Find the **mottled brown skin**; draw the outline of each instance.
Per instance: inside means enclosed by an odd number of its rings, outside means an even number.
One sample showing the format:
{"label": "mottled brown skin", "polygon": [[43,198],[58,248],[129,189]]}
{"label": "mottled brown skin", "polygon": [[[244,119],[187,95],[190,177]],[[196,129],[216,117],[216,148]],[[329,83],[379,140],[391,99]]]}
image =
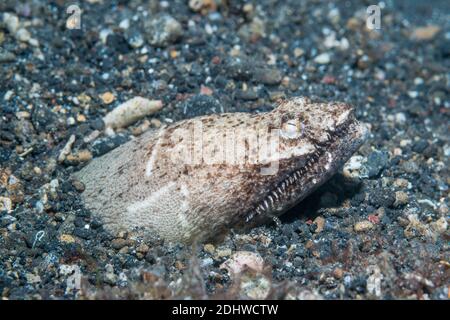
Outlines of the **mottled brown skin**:
{"label": "mottled brown skin", "polygon": [[[155,131],[148,132],[101,157],[95,159],[75,175],[85,186],[83,198],[87,207],[104,222],[106,228],[112,232],[123,230],[134,230],[145,235],[156,234],[169,241],[184,242],[211,240],[230,229],[256,225],[271,217],[280,215],[303,199],[332,176],[363,143],[367,130],[355,120],[352,108],[348,104],[336,103],[327,104],[311,103],[307,98],[294,98],[281,103],[271,112],[261,114],[239,113],[211,115],[185,120]],[[202,162],[186,163],[186,157],[181,156],[172,160],[182,142],[200,140],[190,129],[200,123],[203,127],[203,148],[214,149],[222,133],[232,129],[243,143],[234,148],[235,152],[244,152],[252,149],[254,144],[248,137],[256,130],[280,130],[278,156],[263,158],[241,164],[219,163],[210,164]],[[278,160],[279,166],[275,174],[263,174],[273,164]]]}

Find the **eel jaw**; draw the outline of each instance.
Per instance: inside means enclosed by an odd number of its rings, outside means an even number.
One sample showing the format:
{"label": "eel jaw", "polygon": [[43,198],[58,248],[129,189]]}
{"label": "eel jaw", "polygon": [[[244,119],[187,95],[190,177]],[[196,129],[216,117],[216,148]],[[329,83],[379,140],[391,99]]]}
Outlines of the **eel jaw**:
{"label": "eel jaw", "polygon": [[368,134],[368,129],[366,125],[359,123],[357,120],[354,119],[344,124],[330,135],[330,139],[325,143],[316,145],[316,151],[306,160],[306,165],[292,170],[272,188],[270,188],[263,198],[254,205],[252,209],[247,212],[239,223],[240,226],[246,228],[255,226],[268,220],[268,218],[273,218],[281,215],[301,201],[334,175],[359,148],[367,138]]}

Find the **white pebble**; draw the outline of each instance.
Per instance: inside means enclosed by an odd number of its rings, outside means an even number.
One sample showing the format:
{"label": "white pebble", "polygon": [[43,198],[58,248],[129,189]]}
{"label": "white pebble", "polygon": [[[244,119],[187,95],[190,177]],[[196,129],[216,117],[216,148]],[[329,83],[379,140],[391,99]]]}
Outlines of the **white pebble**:
{"label": "white pebble", "polygon": [[406,123],[406,117],[404,113],[400,112],[395,115],[395,122],[402,125]]}
{"label": "white pebble", "polygon": [[259,272],[263,272],[264,262],[262,258],[259,254],[253,252],[245,251],[239,251],[234,253],[231,258],[224,262],[220,267],[227,270],[231,275],[238,275],[248,268],[255,271]]}
{"label": "white pebble", "polygon": [[106,127],[115,128],[121,128],[126,127],[131,124],[146,116],[150,115],[160,110],[163,106],[162,101],[160,100],[151,100],[144,98],[140,97],[136,97],[123,103],[114,109],[106,115],[103,119]]}
{"label": "white pebble", "polygon": [[321,64],[326,64],[330,63],[331,59],[331,58],[329,53],[322,53],[314,58],[314,62]]}
{"label": "white pebble", "polygon": [[418,97],[418,92],[416,91],[408,91],[408,95],[410,98],[414,98],[413,99]]}
{"label": "white pebble", "polygon": [[3,20],[6,26],[6,27],[11,34],[15,34],[17,31],[19,27],[19,19],[16,15],[9,13],[4,13],[3,16]]}
{"label": "white pebble", "polygon": [[130,27],[130,23],[129,19],[125,19],[121,21],[119,25],[120,28],[125,30],[129,28]]}

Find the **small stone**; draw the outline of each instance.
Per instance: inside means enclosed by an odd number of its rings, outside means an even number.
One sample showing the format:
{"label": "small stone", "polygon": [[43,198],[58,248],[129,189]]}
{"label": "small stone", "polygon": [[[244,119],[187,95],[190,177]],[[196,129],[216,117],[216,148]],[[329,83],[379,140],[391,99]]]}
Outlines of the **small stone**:
{"label": "small stone", "polygon": [[278,70],[276,69],[260,68],[256,68],[254,71],[254,75],[253,77],[256,82],[268,85],[276,85],[280,83],[283,77],[282,73]]}
{"label": "small stone", "polygon": [[251,299],[259,300],[266,299],[270,291],[271,287],[271,283],[267,277],[260,275],[256,276],[246,276],[242,278],[240,286],[241,291],[240,292],[241,295],[246,296]]}
{"label": "small stone", "polygon": [[125,246],[121,248],[118,252],[121,254],[128,254],[129,252],[129,247],[127,246]]}
{"label": "small stone", "polygon": [[203,268],[213,265],[214,261],[212,258],[208,257],[208,258],[203,259],[200,264],[202,268]]}
{"label": "small stone", "polygon": [[124,230],[120,231],[117,233],[117,238],[119,238],[126,239],[128,236],[128,232],[126,231],[122,231]]}
{"label": "small stone", "polygon": [[448,223],[445,217],[442,217],[437,220],[438,221],[433,222],[430,224],[433,229],[434,230],[438,233],[440,234],[444,234],[447,230],[448,226]]}
{"label": "small stone", "polygon": [[64,243],[73,243],[75,242],[75,238],[71,235],[67,234],[62,234],[59,238],[60,241]]}
{"label": "small stone", "polygon": [[357,232],[365,232],[369,230],[373,229],[373,225],[370,221],[364,220],[366,221],[361,221],[356,223],[354,226],[354,230]]}
{"label": "small stone", "polygon": [[150,120],[150,124],[155,128],[160,128],[162,124],[160,120],[155,118],[154,118]]}
{"label": "small stone", "polygon": [[76,120],[79,122],[85,122],[86,120],[86,116],[82,114],[78,114]]}
{"label": "small stone", "polygon": [[389,157],[388,153],[384,151],[379,151],[377,150],[373,152],[367,157],[367,161],[364,164],[364,176],[369,178],[373,178],[377,176],[381,173],[388,163]]}
{"label": "small stone", "polygon": [[400,142],[400,147],[404,148],[405,147],[411,144],[413,142],[409,139],[402,139]]}
{"label": "small stone", "polygon": [[126,127],[131,124],[137,121],[162,109],[163,105],[161,100],[149,100],[145,98],[140,97],[136,97],[121,104],[107,114],[103,119],[106,127],[114,128],[121,128]]}
{"label": "small stone", "polygon": [[128,43],[122,34],[114,33],[112,33],[107,36],[106,41],[106,45],[113,50],[121,54],[126,54],[130,52],[130,47]]}
{"label": "small stone", "polygon": [[422,41],[429,40],[433,39],[436,35],[441,29],[439,26],[434,25],[430,25],[428,26],[415,28],[412,33],[411,36],[412,39]]}
{"label": "small stone", "polygon": [[103,102],[103,103],[108,104],[112,103],[115,99],[115,96],[110,92],[106,92],[102,94],[101,93],[100,98]]}
{"label": "small stone", "polygon": [[[5,215],[0,217],[0,227],[5,227],[10,225],[17,221],[18,220],[14,217],[10,215]],[[1,212],[1,208],[0,210]]]}
{"label": "small stone", "polygon": [[207,13],[209,11],[215,11],[217,7],[216,1],[214,0],[189,0],[189,8],[195,12],[200,12],[203,14]]}
{"label": "small stone", "polygon": [[92,233],[89,229],[83,228],[75,228],[73,232],[74,235],[80,238],[85,239],[91,239],[92,237]]}
{"label": "small stone", "polygon": [[111,241],[111,247],[117,250],[119,250],[126,246],[128,243],[129,242],[125,239],[121,238],[116,238]]}
{"label": "small stone", "polygon": [[428,226],[421,222],[417,215],[418,214],[408,214],[407,219],[408,219],[407,224],[404,230],[404,235],[408,238],[412,238],[418,236],[432,237],[432,232]]}
{"label": "small stone", "polygon": [[210,244],[205,244],[204,247],[204,251],[209,253],[212,254],[214,253],[215,249],[214,245]]}
{"label": "small stone", "polygon": [[257,272],[263,272],[264,262],[262,258],[259,254],[253,252],[243,251],[239,251],[234,253],[232,257],[223,263],[220,267],[222,269],[226,269],[232,275],[238,275],[248,268]]}
{"label": "small stone", "polygon": [[83,183],[78,180],[74,180],[73,179],[72,184],[76,191],[81,192],[83,192],[85,189],[85,187]]}
{"label": "small stone", "polygon": [[144,28],[146,32],[146,38],[149,43],[154,46],[160,47],[164,47],[178,40],[183,34],[183,30],[181,24],[175,19],[171,16],[167,14],[162,14],[155,17],[153,16],[149,17],[144,23]]}
{"label": "small stone", "polygon": [[[4,95],[3,99],[6,101],[8,101],[13,97],[14,93],[14,91],[10,90],[8,90]],[[23,116],[23,112],[21,115]]]}
{"label": "small stone", "polygon": [[42,282],[41,281],[41,279],[39,275],[36,275],[31,273],[27,273],[25,276],[27,280],[27,282],[33,284]]}
{"label": "small stone", "polygon": [[450,146],[449,144],[445,144],[447,145],[444,145],[443,150],[443,152],[446,157],[450,157]]}
{"label": "small stone", "polygon": [[217,249],[216,253],[218,258],[226,257],[231,255],[232,253],[231,249],[227,248],[225,249]]}
{"label": "small stone", "polygon": [[342,269],[340,268],[336,268],[333,270],[333,274],[334,278],[339,279],[341,279],[342,278],[344,273]]}
{"label": "small stone", "polygon": [[119,26],[120,28],[125,30],[129,28],[130,26],[130,21],[129,19],[126,19],[122,20],[119,24]]}
{"label": "small stone", "polygon": [[351,178],[353,178],[360,177],[363,167],[364,157],[363,157],[359,155],[353,155],[347,162],[344,166],[343,171],[344,176]]}
{"label": "small stone", "polygon": [[395,200],[395,194],[392,193],[390,189],[384,188],[380,188],[382,189],[374,190],[370,193],[368,197],[369,203],[373,206],[377,208],[382,207],[390,207],[394,204]]}
{"label": "small stone", "polygon": [[8,213],[12,212],[12,201],[10,198],[6,197],[4,197],[0,196],[0,212],[4,212]]}
{"label": "small stone", "polygon": [[40,213],[44,212],[45,208],[43,203],[41,202],[43,201],[36,201],[35,206],[36,209],[38,213]]}
{"label": "small stone", "polygon": [[179,53],[179,51],[175,50],[170,50],[169,54],[172,59],[174,59],[178,57]]}
{"label": "small stone", "polygon": [[68,162],[76,164],[86,162],[92,159],[92,153],[88,150],[81,150],[74,154],[69,154],[66,158],[66,159]]}
{"label": "small stone", "polygon": [[179,270],[184,270],[186,267],[182,262],[177,260],[175,263],[175,268]]}
{"label": "small stone", "polygon": [[419,94],[419,92],[417,91],[408,91],[408,96],[413,99],[417,98]]}
{"label": "small stone", "polygon": [[409,185],[409,181],[406,179],[402,178],[398,178],[394,181],[394,185],[397,187],[407,189]]}
{"label": "small stone", "polygon": [[284,98],[286,97],[285,93],[282,91],[272,91],[270,92],[269,93],[269,97],[270,101],[274,102]]}
{"label": "small stone", "polygon": [[109,264],[108,263],[105,267],[104,280],[107,283],[111,285],[116,285],[116,284],[118,278],[116,274],[115,276],[113,265]]}
{"label": "small stone", "polygon": [[136,136],[140,135],[149,129],[150,125],[150,121],[149,121],[146,119],[142,121],[142,122],[139,126],[132,128],[132,133],[135,137]]}
{"label": "small stone", "polygon": [[16,56],[12,53],[0,47],[0,63],[8,63],[13,62],[16,60]]}
{"label": "small stone", "polygon": [[125,39],[132,48],[136,49],[142,47],[144,44],[144,38],[141,33],[133,28],[129,29],[127,29],[124,34],[124,37]]}
{"label": "small stone", "polygon": [[395,193],[395,198],[394,207],[401,207],[407,204],[409,199],[408,194],[402,191],[398,191],[396,192]]}
{"label": "small stone", "polygon": [[396,113],[395,116],[395,122],[400,125],[404,125],[405,124],[407,119],[406,120],[406,115],[402,112],[398,113]]}
{"label": "small stone", "polygon": [[325,223],[325,219],[323,217],[319,216],[312,222],[317,225],[317,227],[314,232],[317,233],[319,233],[323,231]]}
{"label": "small stone", "polygon": [[92,151],[93,155],[97,157],[102,155],[114,149],[120,145],[128,141],[129,137],[128,136],[121,133],[120,133],[113,136],[104,138],[102,139],[97,139],[92,145]]}
{"label": "small stone", "polygon": [[249,23],[246,23],[241,26],[238,31],[238,35],[243,38],[243,40],[250,42],[254,42],[261,38],[266,36],[266,27],[265,22],[261,19],[259,17],[255,16]]}
{"label": "small stone", "polygon": [[215,113],[219,113],[223,111],[223,107],[219,101],[213,97],[206,95],[199,94],[193,96],[182,102],[177,105],[177,109],[182,112],[184,116],[188,118]]}
{"label": "small stone", "polygon": [[253,12],[254,10],[254,5],[251,3],[247,3],[243,5],[242,10],[244,13],[248,14]]}
{"label": "small stone", "polygon": [[242,90],[238,90],[236,93],[236,98],[247,101],[253,101],[258,99],[258,93],[252,88],[253,89]]}
{"label": "small stone", "polygon": [[67,124],[70,126],[74,125],[76,122],[74,117],[69,117],[67,120]]}
{"label": "small stone", "polygon": [[6,26],[6,27],[11,34],[15,34],[18,30],[19,28],[19,19],[17,15],[10,13],[7,12],[3,13],[3,21]]}
{"label": "small stone", "polygon": [[149,246],[147,244],[143,243],[142,243],[136,248],[137,252],[144,254],[146,254],[149,250]]}
{"label": "small stone", "polygon": [[75,142],[76,137],[73,133],[69,138],[67,142],[61,151],[58,157],[58,162],[62,162],[65,160],[67,155],[71,153],[73,143]]}
{"label": "small stone", "polygon": [[422,153],[426,150],[429,145],[428,141],[423,139],[421,139],[415,143],[412,149],[413,151],[418,153]]}
{"label": "small stone", "polygon": [[449,213],[449,209],[447,205],[445,204],[441,204],[438,209],[438,213],[442,215],[443,216],[448,214]]}
{"label": "small stone", "polygon": [[31,35],[29,31],[24,28],[20,28],[15,35],[16,39],[23,42],[29,42],[31,38]]}
{"label": "small stone", "polygon": [[156,263],[156,258],[155,254],[151,251],[149,250],[145,256],[145,260],[149,263],[152,264]]}
{"label": "small stone", "polygon": [[213,90],[210,88],[206,86],[201,85],[200,92],[200,94],[205,95],[211,96],[213,94]]}
{"label": "small stone", "polygon": [[319,64],[327,64],[331,62],[331,58],[329,53],[322,53],[314,58],[314,62],[315,62]]}
{"label": "small stone", "polygon": [[303,56],[305,52],[303,49],[299,48],[295,48],[294,51],[294,56],[297,58]]}
{"label": "small stone", "polygon": [[407,160],[409,161],[405,161],[402,165],[402,167],[405,172],[415,174],[413,173],[418,173],[420,169],[419,165],[414,161],[412,160]]}

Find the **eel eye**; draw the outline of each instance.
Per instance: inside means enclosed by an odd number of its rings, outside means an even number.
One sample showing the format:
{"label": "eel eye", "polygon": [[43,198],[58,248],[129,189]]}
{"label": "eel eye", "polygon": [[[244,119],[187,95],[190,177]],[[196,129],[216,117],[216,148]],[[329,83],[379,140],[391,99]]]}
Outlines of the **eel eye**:
{"label": "eel eye", "polygon": [[294,139],[300,137],[304,128],[298,119],[291,119],[283,123],[282,128],[282,135],[286,138],[290,139]]}

